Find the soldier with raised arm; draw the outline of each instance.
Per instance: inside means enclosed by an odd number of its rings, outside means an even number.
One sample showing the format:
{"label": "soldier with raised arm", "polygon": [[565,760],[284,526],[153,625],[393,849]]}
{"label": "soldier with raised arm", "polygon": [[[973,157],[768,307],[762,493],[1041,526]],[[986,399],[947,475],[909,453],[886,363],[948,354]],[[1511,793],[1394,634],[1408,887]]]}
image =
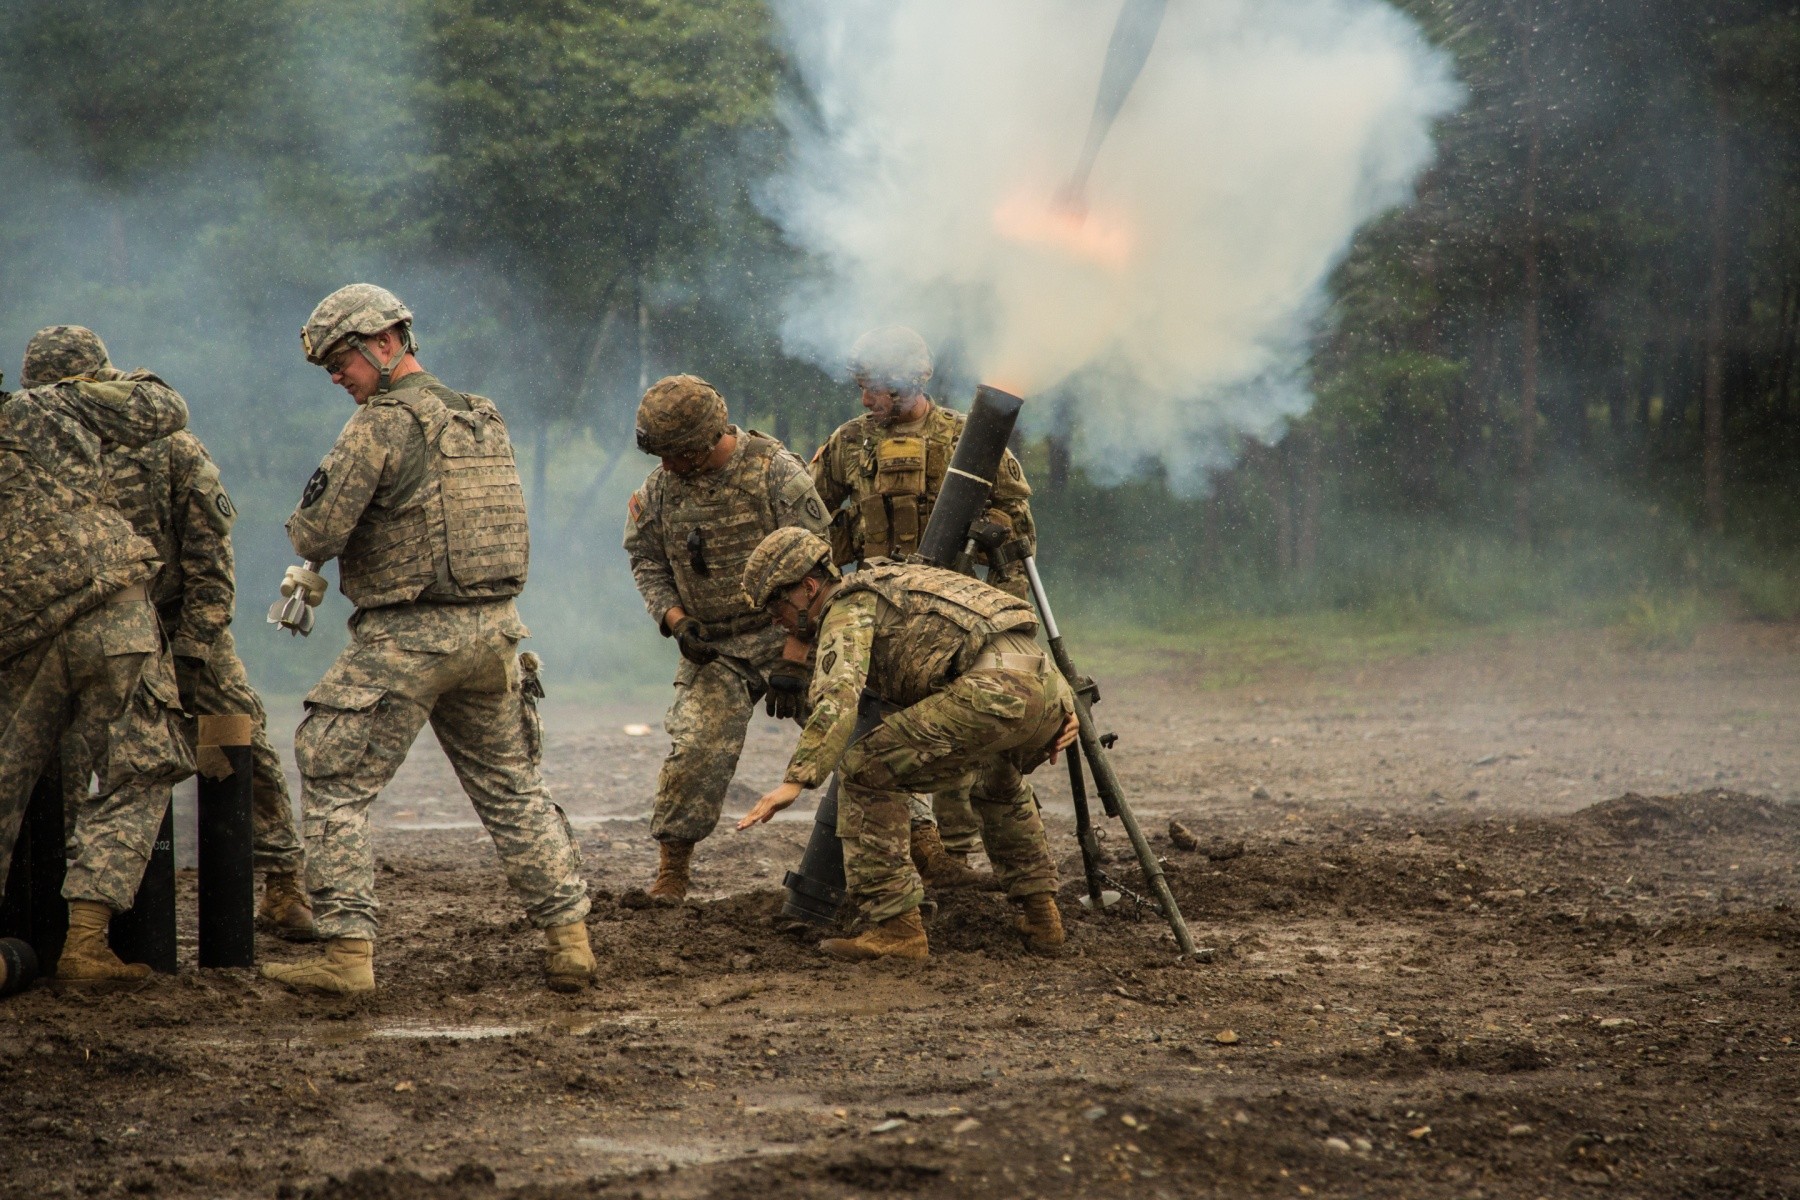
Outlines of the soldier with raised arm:
{"label": "soldier with raised arm", "polygon": [[766,535],[785,526],[823,533],[827,516],[802,463],[774,438],[729,424],[724,397],[704,380],[689,374],[662,378],[645,393],[637,413],[636,436],[639,449],[662,460],[630,500],[624,543],[647,612],[680,651],[671,704],[663,721],[672,745],[659,774],[651,831],[659,846],[659,867],[648,896],[662,903],[679,902],[689,889],[692,849],[716,828],[756,702],[766,694],[771,715],[798,716],[808,672],[805,662],[783,659],[784,634],[761,608],[748,603],[742,591],[742,571],[751,553]]}
{"label": "soldier with raised arm", "polygon": [[428,721],[491,838],[511,888],[545,938],[544,970],[551,988],[569,992],[589,985],[596,967],[584,921],[590,904],[572,831],[541,780],[536,675],[516,649],[526,632],[513,600],[525,587],[529,540],[522,492],[506,427],[492,400],[451,390],[418,365],[411,311],[386,289],[355,283],[323,299],[302,329],[306,359],[325,368],[358,407],[310,481],[286,527],[296,552],[313,563],[338,559],[340,588],[354,603],[349,644],[306,699],[307,713],[294,738],[301,777],[307,880],[318,935],[330,941],[325,956],[296,964],[267,964],[263,974],[300,989],[341,994],[374,990],[373,947],[378,922],[368,810]]}
{"label": "soldier with raised arm", "polygon": [[112,503],[103,456],[105,445],[143,446],[176,433],[188,420],[183,398],[148,373],[113,370],[100,339],[86,327],[63,325],[40,330],[26,349],[21,390],[0,402],[0,889],[4,884],[32,786],[69,734],[80,740],[98,785],[76,805],[62,893],[69,904],[69,930],[55,973],[60,981],[83,986],[139,981],[152,973],[147,965],[122,963],[107,944],[111,918],[132,905],[167,805],[169,785],[193,772],[195,762],[183,738],[176,680],[146,585],[158,573],[157,551]]}
{"label": "soldier with raised arm", "polygon": [[[903,326],[885,326],[864,334],[853,346],[848,362],[866,413],[840,426],[814,456],[810,470],[821,499],[833,516],[830,535],[834,565],[865,564],[878,558],[903,559],[916,551],[963,428],[964,414],[934,402],[925,390],[935,369],[929,349],[920,334]],[[926,884],[937,887],[979,886],[988,877],[968,867],[968,857],[980,844],[980,824],[969,804],[969,781],[952,781],[930,798],[911,800],[911,854]],[[1015,455],[1006,452],[981,526],[992,549],[979,553],[990,584],[1021,599],[1029,598],[1021,561],[1035,552],[1035,529],[1029,503],[1030,489]]]}

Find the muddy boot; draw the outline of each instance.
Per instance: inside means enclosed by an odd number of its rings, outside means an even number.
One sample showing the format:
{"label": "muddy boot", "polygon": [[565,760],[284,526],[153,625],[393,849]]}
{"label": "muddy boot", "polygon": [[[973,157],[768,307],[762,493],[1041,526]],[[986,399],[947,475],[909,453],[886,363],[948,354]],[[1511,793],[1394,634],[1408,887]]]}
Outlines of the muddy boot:
{"label": "muddy boot", "polygon": [[596,975],[596,961],[591,948],[587,927],[582,921],[544,928],[546,947],[545,969],[549,988],[558,992],[577,992],[589,986]]}
{"label": "muddy boot", "polygon": [[924,961],[928,956],[928,942],[922,919],[916,908],[874,926],[853,938],[833,938],[820,942],[820,949],[829,956],[847,961],[865,961],[883,958],[893,958],[905,961]]}
{"label": "muddy boot", "polygon": [[313,916],[307,897],[301,890],[296,873],[271,870],[265,873],[263,896],[257,912],[258,925],[284,939],[292,941],[311,941],[315,939]]}
{"label": "muddy boot", "polygon": [[1034,953],[1050,956],[1059,955],[1066,940],[1059,910],[1052,893],[1040,892],[1028,895],[1018,901],[1021,911],[1015,921],[1015,928],[1023,935],[1026,948]]}
{"label": "muddy boot", "polygon": [[911,825],[911,858],[926,887],[942,890],[950,890],[971,888],[988,889],[994,885],[994,875],[970,867],[961,859],[948,853],[942,844],[938,827],[930,822],[918,822]]}
{"label": "muddy boot", "polygon": [[57,983],[102,987],[137,982],[150,978],[154,970],[146,964],[126,964],[119,959],[109,946],[107,937],[112,911],[106,903],[84,900],[70,900],[68,930],[56,970]]}
{"label": "muddy boot", "polygon": [[341,996],[375,991],[372,967],[372,942],[366,939],[334,938],[329,942],[324,956],[290,964],[264,964],[261,972],[263,977],[287,984],[294,989]]}
{"label": "muddy boot", "polygon": [[689,885],[689,865],[695,843],[681,840],[668,840],[659,843],[659,866],[656,876],[647,893],[652,902],[666,906],[678,904],[686,897]]}

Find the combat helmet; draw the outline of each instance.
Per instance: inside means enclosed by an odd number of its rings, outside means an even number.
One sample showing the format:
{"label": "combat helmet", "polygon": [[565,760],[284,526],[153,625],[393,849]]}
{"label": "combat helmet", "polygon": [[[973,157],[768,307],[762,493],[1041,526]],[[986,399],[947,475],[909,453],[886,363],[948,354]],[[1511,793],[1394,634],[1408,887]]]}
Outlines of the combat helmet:
{"label": "combat helmet", "polygon": [[[301,339],[307,361],[322,366],[338,343],[347,339],[381,374],[377,391],[385,392],[390,384],[392,371],[408,353],[417,352],[418,344],[412,328],[413,314],[395,294],[377,285],[358,283],[340,288],[319,302],[302,328]],[[402,345],[391,361],[384,363],[366,345],[365,339],[396,325],[402,326]]]}
{"label": "combat helmet", "polygon": [[816,568],[823,567],[829,578],[838,579],[840,574],[832,563],[830,545],[820,537],[798,526],[787,526],[774,531],[761,541],[749,557],[743,572],[743,588],[753,606],[758,609],[765,608],[777,594],[799,582]]}
{"label": "combat helmet", "polygon": [[682,374],[661,378],[645,392],[636,414],[636,445],[643,453],[658,457],[686,457],[710,450],[727,431],[727,411],[724,398],[711,384],[697,376]]}
{"label": "combat helmet", "polygon": [[42,386],[76,376],[87,374],[110,365],[110,359],[105,345],[91,329],[77,325],[54,325],[39,330],[30,340],[26,349],[21,371],[21,384],[27,388]]}
{"label": "combat helmet", "polygon": [[917,332],[905,326],[889,325],[870,330],[857,339],[850,352],[849,365],[853,380],[860,385],[886,387],[902,393],[921,390],[933,375],[933,361],[927,344]]}

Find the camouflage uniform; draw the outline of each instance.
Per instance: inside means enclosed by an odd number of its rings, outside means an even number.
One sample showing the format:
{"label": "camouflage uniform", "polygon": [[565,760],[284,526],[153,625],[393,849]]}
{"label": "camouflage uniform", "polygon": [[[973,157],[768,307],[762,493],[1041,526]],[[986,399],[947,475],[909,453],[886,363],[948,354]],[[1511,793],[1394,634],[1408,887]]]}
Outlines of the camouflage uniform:
{"label": "camouflage uniform", "polygon": [[[228,627],[234,614],[235,580],[230,532],[236,512],[212,460],[199,440],[185,431],[142,447],[109,446],[105,456],[115,501],[136,530],[155,545],[163,565],[150,585],[150,595],[170,639],[177,679],[186,710],[195,715],[249,715],[254,719],[252,801],[254,859],[257,869],[299,874],[302,860],[284,768],[266,733],[266,713],[238,655]],[[73,796],[85,796],[89,775],[75,745],[65,755],[65,789]]]}
{"label": "camouflage uniform", "polygon": [[138,535],[110,500],[102,442],[140,446],[180,431],[188,415],[181,397],[150,375],[95,367],[79,378],[56,359],[63,331],[76,331],[100,346],[89,331],[59,326],[32,340],[40,360],[27,359],[25,381],[61,380],[12,394],[0,407],[0,888],[36,777],[69,732],[80,741],[99,778],[97,792],[78,806],[63,895],[70,900],[100,902],[116,912],[131,907],[165,809],[169,784],[192,773],[195,761],[182,739],[177,682],[144,584],[157,572],[156,547]]}
{"label": "camouflage uniform", "polygon": [[[928,401],[926,414],[910,422],[886,427],[867,413],[840,426],[814,456],[810,468],[814,484],[833,519],[830,534],[835,566],[882,557],[899,558],[915,553],[966,419],[964,414]],[[1016,457],[1009,451],[1004,455],[985,519],[1014,532],[1000,564],[989,568],[988,583],[1023,600],[1030,595],[1020,560],[1035,551],[1035,529],[1029,504],[1030,490]],[[937,821],[946,850],[965,855],[978,848],[980,827],[969,801],[970,782],[965,781],[935,793],[929,804],[916,796],[910,803],[913,821]]]}
{"label": "camouflage uniform", "polygon": [[310,481],[286,528],[297,553],[315,562],[338,558],[341,590],[358,606],[350,621],[351,642],[306,699],[308,713],[295,735],[295,754],[301,772],[307,884],[320,937],[372,940],[377,922],[367,810],[428,720],[495,845],[507,877],[534,924],[544,929],[582,921],[590,904],[569,824],[541,781],[535,687],[522,680],[517,644],[526,634],[513,599],[524,587],[529,544],[522,495],[505,426],[491,401],[454,392],[424,371],[399,378],[357,410]]}
{"label": "camouflage uniform", "polygon": [[[1055,891],[1056,876],[1034,795],[1023,777],[1044,761],[1074,703],[1069,689],[1033,639],[1037,621],[1026,603],[961,574],[927,566],[877,563],[853,574],[832,593],[821,614],[811,713],[785,776],[788,783],[818,788],[836,768],[841,781],[838,833],[843,838],[846,885],[871,923],[883,922],[916,908],[924,893],[910,854],[908,795],[972,774],[972,801],[997,878],[1013,899]],[[852,746],[858,701],[865,687],[900,709]]]}
{"label": "camouflage uniform", "polygon": [[[799,459],[772,437],[727,426],[738,442],[729,460],[720,469],[682,477],[657,466],[630,500],[623,544],[648,613],[665,629],[665,615],[677,605],[700,622],[718,657],[704,666],[682,657],[674,681],[675,695],[663,721],[672,746],[660,772],[651,831],[660,842],[697,842],[709,835],[717,824],[753,709],[764,690],[766,674],[779,657],[786,637],[766,614],[750,605],[740,586],[744,563],[765,535],[780,527],[798,526],[819,534],[826,529],[825,512]],[[698,534],[697,551],[690,550],[690,539]]]}

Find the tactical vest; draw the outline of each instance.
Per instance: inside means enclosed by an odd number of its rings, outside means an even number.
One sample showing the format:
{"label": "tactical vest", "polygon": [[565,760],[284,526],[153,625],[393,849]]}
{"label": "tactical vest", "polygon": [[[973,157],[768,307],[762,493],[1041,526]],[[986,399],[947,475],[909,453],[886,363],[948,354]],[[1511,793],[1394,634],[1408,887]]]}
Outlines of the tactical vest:
{"label": "tactical vest", "polygon": [[510,440],[498,409],[485,397],[466,395],[471,411],[454,411],[429,389],[421,388],[381,394],[367,403],[406,408],[423,433],[427,462],[425,480],[395,508],[378,516],[371,510],[353,531],[339,558],[341,589],[360,608],[374,608],[421,599],[452,602],[516,596],[523,590],[528,570],[529,538],[525,505]]}
{"label": "tactical vest", "polygon": [[781,443],[755,431],[738,431],[739,449],[733,461],[715,475],[685,478],[662,472],[657,499],[664,551],[683,609],[705,624],[727,622],[756,613],[742,587],[743,569],[756,546],[777,528],[775,498],[768,485],[769,462],[782,450]]}
{"label": "tactical vest", "polygon": [[960,413],[934,405],[924,419],[924,428],[917,434],[882,436],[882,430],[866,428],[860,455],[861,472],[850,483],[857,493],[857,509],[860,520],[862,559],[905,557],[915,551],[941,487],[965,419]]}
{"label": "tactical vest", "polygon": [[875,592],[885,603],[878,606],[868,680],[870,688],[890,703],[904,706],[919,702],[967,671],[993,634],[1013,630],[1032,635],[1038,626],[1031,605],[961,573],[924,565],[883,563],[862,568],[849,575],[837,594],[841,597],[863,592]]}
{"label": "tactical vest", "polygon": [[157,552],[112,504],[97,439],[81,429],[56,446],[63,461],[48,461],[9,417],[27,417],[25,406],[39,407],[34,415],[66,429],[77,424],[71,420],[56,420],[54,401],[38,401],[27,391],[13,394],[0,409],[0,662],[10,658],[55,633],[74,618],[100,605],[114,591],[149,577]]}

